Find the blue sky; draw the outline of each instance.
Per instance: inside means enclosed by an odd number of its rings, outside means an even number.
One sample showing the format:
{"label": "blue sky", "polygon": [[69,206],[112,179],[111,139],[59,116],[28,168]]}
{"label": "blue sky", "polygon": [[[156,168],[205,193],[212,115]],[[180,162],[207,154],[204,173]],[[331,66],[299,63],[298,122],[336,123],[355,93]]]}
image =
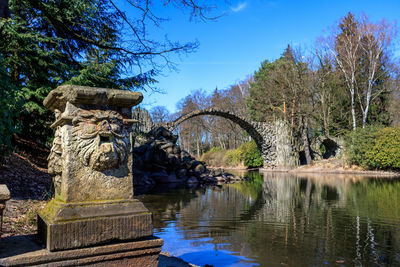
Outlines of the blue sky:
{"label": "blue sky", "polygon": [[218,12],[227,14],[215,21],[201,22],[189,22],[189,15],[179,10],[169,9],[155,9],[158,15],[171,19],[163,27],[159,34],[168,34],[169,39],[183,42],[198,40],[200,45],[197,51],[181,58],[173,57],[179,71],[164,70],[163,75],[158,77],[158,87],[166,92],[164,94],[144,92],[143,107],[150,109],[156,105],[166,106],[170,112],[176,112],[176,103],[194,90],[202,89],[209,93],[216,88],[225,89],[252,74],[259,68],[262,61],[266,59],[273,60],[279,57],[287,45],[300,46],[306,51],[311,51],[317,38],[327,33],[330,27],[336,23],[349,12],[359,15],[365,13],[374,23],[384,18],[391,22],[396,22],[400,17],[400,0],[375,1],[365,0],[361,1],[341,0],[266,1],[258,0],[247,1],[230,1],[230,5],[222,1]]}

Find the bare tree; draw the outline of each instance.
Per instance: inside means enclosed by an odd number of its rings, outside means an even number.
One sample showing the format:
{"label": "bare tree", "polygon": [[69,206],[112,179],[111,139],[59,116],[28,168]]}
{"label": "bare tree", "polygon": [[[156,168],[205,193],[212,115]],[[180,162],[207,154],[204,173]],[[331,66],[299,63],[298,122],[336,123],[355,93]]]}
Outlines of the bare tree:
{"label": "bare tree", "polygon": [[357,95],[362,113],[362,127],[365,127],[371,100],[381,94],[383,90],[377,89],[378,80],[383,78],[387,75],[386,71],[382,70],[383,67],[389,70],[390,64],[391,64],[387,56],[392,41],[395,35],[395,30],[393,25],[383,20],[375,24],[368,21],[367,17],[363,15],[359,29],[359,35],[361,35],[360,42],[360,46],[365,64],[364,67],[364,76],[362,81],[363,83],[357,91]]}
{"label": "bare tree", "polygon": [[357,128],[356,122],[355,99],[355,93],[357,85],[357,73],[359,72],[360,50],[360,43],[361,35],[358,34],[358,26],[353,14],[349,13],[347,17],[343,18],[341,24],[334,30],[333,34],[328,41],[324,43],[335,59],[338,67],[343,73],[351,98],[351,109],[353,130]]}
{"label": "bare tree", "polygon": [[320,122],[325,132],[329,137],[330,133],[330,129],[332,117],[332,111],[334,103],[334,97],[335,83],[332,82],[335,78],[335,73],[333,67],[333,62],[334,60],[330,54],[320,50],[322,48],[316,48],[314,56],[309,59],[310,62],[309,66],[313,67],[311,72],[310,72],[312,79],[311,85],[313,93],[312,92],[313,97],[311,99],[314,110],[314,116],[318,123]]}
{"label": "bare tree", "polygon": [[337,68],[342,72],[345,82],[350,94],[351,102],[351,109],[353,130],[357,128],[356,111],[356,101],[358,101],[362,114],[362,127],[365,127],[371,102],[373,98],[378,96],[382,92],[378,88],[378,80],[387,73],[382,69],[385,64],[386,69],[389,67],[388,54],[391,43],[395,35],[395,29],[393,25],[383,20],[375,24],[368,21],[365,15],[358,22],[353,14],[349,13],[346,17],[343,18],[337,28],[333,30],[332,35],[323,41],[323,44],[335,59]]}
{"label": "bare tree", "polygon": [[151,109],[150,112],[152,119],[153,123],[159,124],[166,123],[170,121],[170,114],[168,110],[165,106],[156,106]]}
{"label": "bare tree", "polygon": [[[202,143],[205,138],[205,123],[203,117],[195,117],[182,122],[179,128],[180,138],[182,146],[187,150],[193,153],[196,153],[199,158],[203,150]],[[196,90],[191,94],[187,96],[183,99],[178,102],[177,107],[180,111],[180,115],[188,114],[196,110],[204,109],[205,99],[205,93],[201,90]]]}

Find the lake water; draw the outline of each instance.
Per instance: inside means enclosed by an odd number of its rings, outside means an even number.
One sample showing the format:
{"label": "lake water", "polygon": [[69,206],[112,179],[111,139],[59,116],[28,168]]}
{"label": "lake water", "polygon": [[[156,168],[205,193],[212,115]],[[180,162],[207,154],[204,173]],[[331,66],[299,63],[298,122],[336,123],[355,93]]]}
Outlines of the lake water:
{"label": "lake water", "polygon": [[202,266],[209,264],[215,266],[394,266],[400,266],[400,179],[376,178],[369,178],[353,175],[332,175],[312,174],[293,175],[285,173],[270,173],[246,172],[240,174],[246,176],[248,180],[244,182],[204,188],[176,188],[168,191],[163,188],[157,188],[150,194],[137,196],[153,214],[155,234],[165,240],[163,250],[194,264]]}

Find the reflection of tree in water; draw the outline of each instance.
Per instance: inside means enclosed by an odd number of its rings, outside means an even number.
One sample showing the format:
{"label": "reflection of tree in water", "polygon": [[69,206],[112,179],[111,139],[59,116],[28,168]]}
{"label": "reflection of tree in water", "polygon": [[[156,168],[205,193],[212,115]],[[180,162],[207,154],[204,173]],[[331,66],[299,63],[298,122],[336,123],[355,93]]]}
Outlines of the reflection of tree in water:
{"label": "reflection of tree in water", "polygon": [[[196,241],[198,245],[204,242],[215,244],[215,248],[222,248],[238,252],[242,255],[270,265],[287,264],[291,266],[302,265],[316,265],[333,264],[343,259],[346,265],[390,264],[395,265],[400,263],[400,181],[362,180],[357,177],[318,176],[269,173],[259,174],[253,172],[251,181],[214,188],[179,192],[169,195],[151,197],[158,198],[145,203],[154,214],[154,218],[162,218],[162,220],[176,220],[177,227],[184,229],[184,238]],[[161,202],[158,206],[153,204]]]}

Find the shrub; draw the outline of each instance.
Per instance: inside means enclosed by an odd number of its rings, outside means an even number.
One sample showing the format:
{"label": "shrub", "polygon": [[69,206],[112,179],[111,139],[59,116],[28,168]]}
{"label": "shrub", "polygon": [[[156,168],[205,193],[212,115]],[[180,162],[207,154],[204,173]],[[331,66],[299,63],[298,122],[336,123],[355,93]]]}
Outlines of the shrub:
{"label": "shrub", "polygon": [[242,145],[243,146],[240,147],[245,146],[242,148],[244,152],[244,162],[245,166],[250,167],[259,167],[263,166],[263,161],[261,153],[258,148],[257,145],[254,140],[251,141]]}
{"label": "shrub", "polygon": [[387,169],[400,169],[400,126],[394,128],[389,127],[382,129],[377,132],[375,141],[373,146],[371,150],[367,151],[366,156],[366,160],[365,164],[370,168]]}
{"label": "shrub", "polygon": [[230,166],[238,166],[240,165],[253,168],[254,167],[259,167],[263,166],[263,162],[261,154],[254,140],[251,141],[243,144],[238,148],[235,150],[228,150],[225,156],[227,164]]}
{"label": "shrub", "polygon": [[347,134],[345,137],[345,152],[347,160],[350,164],[354,164],[363,167],[368,167],[365,165],[366,153],[372,149],[376,136],[377,130],[379,129],[373,126],[369,126],[365,128],[360,128]]}
{"label": "shrub", "polygon": [[214,147],[209,151],[207,152],[202,155],[200,160],[205,162],[208,166],[215,166],[213,167],[222,166],[226,166],[226,164],[224,160],[224,158],[226,151],[221,148],[214,148]]}
{"label": "shrub", "polygon": [[238,148],[238,149],[231,150],[227,150],[225,154],[224,160],[228,166],[236,166],[243,165],[244,159],[244,154],[242,150]]}
{"label": "shrub", "polygon": [[346,136],[346,147],[345,152],[349,163],[358,165],[365,168],[372,169],[400,169],[400,127],[390,128],[392,127],[380,128],[371,126],[363,129],[359,129],[351,133]]}

